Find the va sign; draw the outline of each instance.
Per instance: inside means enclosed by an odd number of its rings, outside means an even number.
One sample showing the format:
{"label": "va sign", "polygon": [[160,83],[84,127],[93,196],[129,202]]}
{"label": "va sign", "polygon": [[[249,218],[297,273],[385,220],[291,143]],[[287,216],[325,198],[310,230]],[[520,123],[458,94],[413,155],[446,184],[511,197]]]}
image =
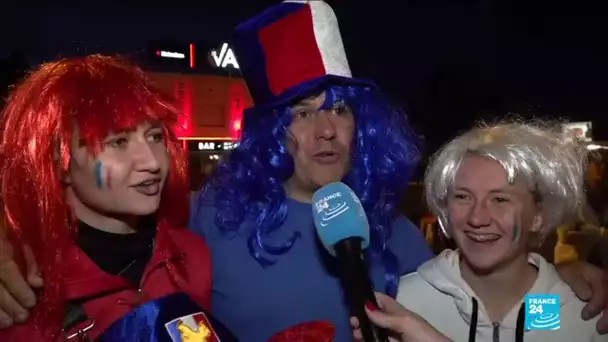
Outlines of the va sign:
{"label": "va sign", "polygon": [[228,43],[223,43],[220,50],[212,50],[211,53],[212,62],[215,67],[224,68],[231,66],[236,69],[239,69],[239,65],[234,54],[232,49],[228,47]]}

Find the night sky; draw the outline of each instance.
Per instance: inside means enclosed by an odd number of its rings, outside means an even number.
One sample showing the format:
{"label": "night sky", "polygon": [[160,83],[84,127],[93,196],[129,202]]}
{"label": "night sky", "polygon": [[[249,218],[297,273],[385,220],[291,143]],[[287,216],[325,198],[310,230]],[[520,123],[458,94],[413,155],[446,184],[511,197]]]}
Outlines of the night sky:
{"label": "night sky", "polygon": [[[606,33],[606,16],[543,16],[530,13],[591,13],[567,8],[538,7],[532,9],[522,5],[525,1],[453,0],[404,1],[372,0],[329,0],[337,13],[353,72],[356,76],[373,78],[393,99],[406,108],[417,131],[426,137],[428,150],[432,151],[439,144],[471,125],[474,120],[509,111],[546,116],[559,116],[582,121],[592,120],[595,138],[608,140],[606,93],[608,84]],[[105,1],[86,1],[86,5],[53,4],[49,1],[43,5],[21,1],[13,8],[3,7],[0,17],[1,40],[0,57],[14,50],[22,52],[32,64],[58,56],[87,53],[131,52],[145,49],[150,40],[169,39],[186,43],[200,39],[226,40],[234,25],[277,1],[259,0],[190,1],[172,0],[153,5],[142,1],[128,1],[128,5]]]}

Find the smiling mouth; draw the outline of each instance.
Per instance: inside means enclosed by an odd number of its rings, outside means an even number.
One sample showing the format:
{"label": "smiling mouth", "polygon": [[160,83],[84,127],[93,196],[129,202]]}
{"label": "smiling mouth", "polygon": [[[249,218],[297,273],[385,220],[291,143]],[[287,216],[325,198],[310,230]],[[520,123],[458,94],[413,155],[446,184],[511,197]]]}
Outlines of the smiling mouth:
{"label": "smiling mouth", "polygon": [[145,187],[153,185],[160,183],[160,179],[149,179],[133,185],[133,187]]}
{"label": "smiling mouth", "polygon": [[500,235],[492,233],[481,233],[465,232],[465,235],[471,240],[476,243],[483,244],[492,244],[499,240],[501,237]]}
{"label": "smiling mouth", "polygon": [[161,190],[160,181],[160,179],[149,179],[136,184],[131,187],[137,192],[143,195],[148,196],[155,196],[159,194]]}

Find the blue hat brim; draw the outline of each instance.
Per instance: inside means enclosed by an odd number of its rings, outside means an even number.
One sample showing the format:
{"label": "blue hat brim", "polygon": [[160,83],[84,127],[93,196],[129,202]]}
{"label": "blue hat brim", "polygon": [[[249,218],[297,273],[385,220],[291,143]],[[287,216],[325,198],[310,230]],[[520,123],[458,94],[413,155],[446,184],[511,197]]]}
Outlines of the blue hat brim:
{"label": "blue hat brim", "polygon": [[378,86],[371,80],[362,78],[350,78],[334,75],[324,75],[324,76],[302,83],[287,90],[271,101],[260,105],[255,105],[251,108],[245,109],[244,116],[254,116],[263,115],[277,109],[293,105],[303,99],[317,94],[321,92],[329,86],[335,85],[344,86],[353,86],[368,87],[379,90]]}

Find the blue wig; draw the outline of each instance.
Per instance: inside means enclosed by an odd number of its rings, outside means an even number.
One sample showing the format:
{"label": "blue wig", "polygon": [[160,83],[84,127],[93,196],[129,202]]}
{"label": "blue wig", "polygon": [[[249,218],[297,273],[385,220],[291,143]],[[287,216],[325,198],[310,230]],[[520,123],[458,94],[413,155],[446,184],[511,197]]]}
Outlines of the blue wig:
{"label": "blue wig", "polygon": [[[354,114],[356,129],[351,150],[352,156],[351,169],[343,181],[353,189],[361,200],[368,217],[371,229],[370,251],[373,258],[380,258],[386,268],[387,286],[386,292],[390,295],[395,296],[398,281],[396,256],[388,250],[388,242],[391,236],[391,222],[398,213],[398,204],[420,158],[419,139],[412,133],[405,113],[392,106],[389,102],[375,87],[363,86],[332,86],[325,89],[330,107],[337,101],[344,101]],[[294,173],[294,162],[286,147],[288,128],[292,120],[291,108],[285,107],[269,113],[246,115],[242,140],[226,161],[219,165],[215,176],[204,190],[212,190],[217,211],[216,224],[222,232],[236,232],[245,220],[254,220],[257,227],[249,239],[249,249],[253,257],[264,266],[271,266],[276,261],[267,259],[258,251],[277,256],[288,252],[299,236],[293,236],[281,245],[271,245],[265,242],[265,237],[282,226],[288,214],[285,191],[283,185]]]}

